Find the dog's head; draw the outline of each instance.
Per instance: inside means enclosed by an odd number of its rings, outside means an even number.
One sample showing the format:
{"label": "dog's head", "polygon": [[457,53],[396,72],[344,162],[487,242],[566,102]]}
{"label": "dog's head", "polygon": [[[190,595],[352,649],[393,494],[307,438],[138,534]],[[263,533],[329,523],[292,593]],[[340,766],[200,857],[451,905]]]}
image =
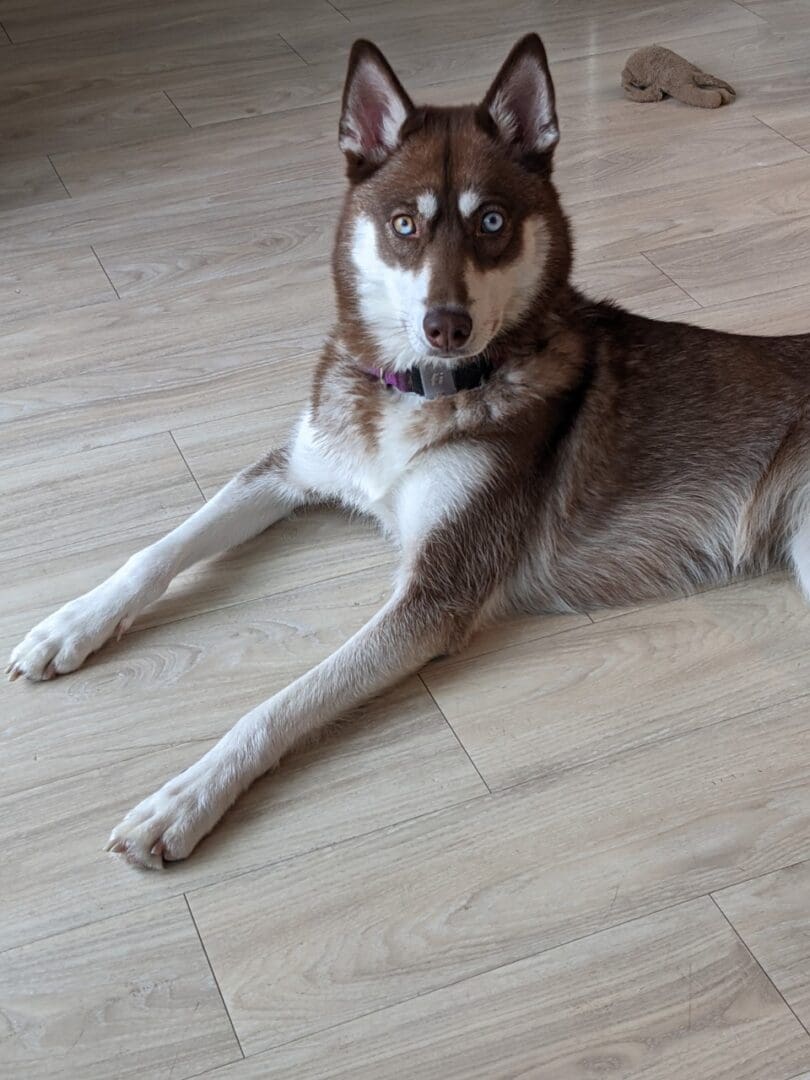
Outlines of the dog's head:
{"label": "dog's head", "polygon": [[358,41],[351,51],[340,125],[340,145],[347,159],[350,185],[336,247],[334,266],[342,315],[356,323],[356,331],[386,368],[401,369],[425,361],[454,364],[485,352],[493,342],[524,321],[552,282],[564,281],[571,263],[566,226],[550,177],[552,156],[559,137],[553,89],[543,46],[538,36],[529,34],[514,47],[480,105],[458,108],[415,107],[381,52],[369,42]]}

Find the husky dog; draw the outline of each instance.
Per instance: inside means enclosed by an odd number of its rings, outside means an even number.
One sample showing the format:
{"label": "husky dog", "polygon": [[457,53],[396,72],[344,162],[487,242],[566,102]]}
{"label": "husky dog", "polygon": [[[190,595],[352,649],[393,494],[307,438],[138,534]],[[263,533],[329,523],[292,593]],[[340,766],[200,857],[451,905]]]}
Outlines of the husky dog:
{"label": "husky dog", "polygon": [[810,337],[747,337],[639,317],[609,303],[592,303],[570,285],[571,240],[550,172],[559,136],[554,94],[542,41],[533,33],[517,42],[480,105],[460,108],[416,107],[375,45],[358,40],[351,52],[338,132],[349,181],[335,241],[333,266],[338,315],[315,372],[310,399],[287,443],[242,472],[181,526],[134,556],[107,581],[49,616],[13,651],[9,674],[39,681],[72,671],[164,593],[174,576],[200,560],[247,540],[297,508],[329,499],[374,518],[401,550],[401,562],[391,598],[373,618],[329,658],[245,715],[206,755],[133,809],[113,832],[107,848],[146,868],[187,857],[238,796],[303,737],[441,655],[460,648],[481,624],[515,611],[577,611],[693,589],[782,563],[791,564],[805,593],[810,592],[810,426],[805,405],[810,375]]}

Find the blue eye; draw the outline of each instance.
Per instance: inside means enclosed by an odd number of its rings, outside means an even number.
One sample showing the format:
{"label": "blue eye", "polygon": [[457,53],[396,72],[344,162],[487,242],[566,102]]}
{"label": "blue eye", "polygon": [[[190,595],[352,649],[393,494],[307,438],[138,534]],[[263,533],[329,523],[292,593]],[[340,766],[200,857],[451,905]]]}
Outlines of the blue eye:
{"label": "blue eye", "polygon": [[409,215],[397,215],[392,222],[392,226],[395,232],[399,235],[407,237],[415,235],[416,231],[416,227],[414,219]]}
{"label": "blue eye", "polygon": [[489,211],[481,218],[481,230],[483,233],[492,234],[500,232],[504,226],[505,220],[502,214],[496,211]]}

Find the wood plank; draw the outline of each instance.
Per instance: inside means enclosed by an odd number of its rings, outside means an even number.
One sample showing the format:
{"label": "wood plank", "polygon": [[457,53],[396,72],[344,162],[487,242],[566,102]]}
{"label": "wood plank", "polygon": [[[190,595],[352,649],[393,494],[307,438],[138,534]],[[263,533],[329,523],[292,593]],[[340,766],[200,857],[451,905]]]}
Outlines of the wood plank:
{"label": "wood plank", "polygon": [[425,668],[424,681],[490,786],[500,789],[536,776],[547,776],[679,732],[715,722],[806,693],[810,671],[806,663],[810,634],[805,603],[792,582],[779,578],[763,579],[639,609],[591,627],[583,627],[537,642],[524,643],[474,660],[452,657]]}
{"label": "wood plank", "polygon": [[800,100],[768,105],[758,110],[758,118],[761,122],[806,150],[810,150],[810,112],[805,101]]}
{"label": "wood plank", "polygon": [[72,308],[116,301],[116,294],[92,250],[84,247],[69,246],[11,259],[4,259],[0,273],[0,317],[18,317],[58,312]]}
{"label": "wood plank", "polygon": [[68,194],[48,159],[43,155],[29,159],[4,162],[0,175],[0,212],[36,204],[69,199]]}
{"label": "wood plank", "polygon": [[188,124],[162,90],[141,91],[128,87],[116,93],[109,88],[90,85],[51,99],[16,100],[0,109],[0,127],[4,141],[4,156],[26,158],[69,150],[75,152],[100,146],[105,147],[159,136],[177,138],[188,134]]}
{"label": "wood plank", "polygon": [[[305,398],[330,313],[320,284],[309,287],[293,281],[283,286],[271,286],[253,274],[245,284],[231,279],[228,292],[228,318],[223,320],[223,294],[216,285],[165,304],[155,300],[145,304],[123,301],[64,312],[57,321],[47,315],[26,320],[4,336],[3,398],[0,419],[4,426],[4,460],[30,462],[51,456],[56,450],[65,453],[164,431],[175,425],[185,425]],[[312,301],[322,298],[317,316]]]}
{"label": "wood plank", "polygon": [[314,1080],[399,1080],[402,1076],[440,1077],[444,1080],[504,1080],[524,1075],[544,1080],[588,1080],[606,1070],[625,1080],[670,1080],[677,1076],[716,1080],[782,1080],[810,1061],[810,1040],[710,901],[700,899],[475,977],[224,1068],[216,1073],[217,1080],[260,1080],[296,1076]]}
{"label": "wood plank", "polygon": [[[335,178],[343,172],[336,145],[338,114],[332,103],[326,105],[198,128],[188,131],[184,138],[157,138],[129,146],[53,155],[54,164],[73,195],[106,189],[166,183],[184,176],[188,184],[200,177],[209,179],[216,174],[259,174],[266,180],[307,182],[316,167],[326,170],[331,166]],[[794,156],[803,152],[758,124],[768,138],[788,147]]]}
{"label": "wood plank", "polygon": [[[292,46],[309,63],[326,60],[347,50],[355,36],[371,37],[394,62],[399,51],[413,51],[413,41],[421,41],[423,52],[448,50],[446,41],[464,41],[464,57],[474,64],[479,49],[491,49],[494,40],[503,59],[514,40],[526,32],[538,29],[536,3],[499,4],[497,26],[493,31],[490,5],[451,2],[432,14],[430,39],[426,40],[420,10],[394,5],[357,13],[344,27],[334,25],[325,30],[315,21],[295,27],[285,35]],[[697,0],[683,0],[677,5],[638,1],[609,5],[608,11],[584,15],[582,11],[560,3],[545,11],[540,30],[553,60],[617,50],[628,51],[652,41],[755,26],[759,18],[730,0],[720,0],[709,7]]]}
{"label": "wood plank", "polygon": [[574,282],[591,296],[616,300],[631,310],[649,317],[664,318],[699,308],[698,303],[642,255],[638,254],[586,261],[577,260],[574,271]]}
{"label": "wood plank", "polygon": [[736,172],[750,168],[753,159],[764,166],[802,157],[804,152],[751,117],[727,117],[720,108],[712,111],[712,117],[698,124],[692,121],[679,130],[675,140],[671,127],[652,115],[635,123],[636,135],[629,132],[607,133],[596,142],[593,134],[574,132],[565,141],[561,139],[559,164],[555,175],[567,205],[600,197],[668,188],[700,178],[730,176]]}
{"label": "wood plank", "polygon": [[754,13],[765,20],[769,26],[784,32],[792,33],[796,31],[805,29],[807,25],[807,8],[805,0],[746,0],[746,6]]}
{"label": "wood plank", "polygon": [[[734,199],[728,199],[728,188],[714,177],[685,181],[669,188],[605,196],[571,204],[570,209],[577,251],[585,260],[595,260],[673,245],[683,241],[711,236],[747,226],[768,224],[810,213],[810,160],[810,156],[762,168],[756,165],[733,176]],[[569,204],[567,188],[561,184],[560,191],[564,203]]]}
{"label": "wood plank", "polygon": [[239,1058],[241,1054],[184,901],[180,898],[149,906],[99,925],[91,924],[0,955],[0,1004],[6,1024],[0,1044],[0,1066],[6,1075],[38,1078],[80,1076],[85,1080],[150,1076],[177,1080]]}
{"label": "wood plank", "polygon": [[197,292],[207,285],[226,286],[231,277],[264,282],[268,288],[293,283],[322,288],[325,300],[317,307],[331,314],[332,285],[330,259],[336,222],[335,197],[306,202],[282,214],[277,206],[265,207],[247,218],[239,205],[223,207],[225,214],[203,214],[203,220],[176,228],[167,222],[161,230],[130,232],[121,229],[116,239],[98,244],[95,250],[121,297],[147,298]]}
{"label": "wood plank", "polygon": [[269,451],[287,443],[304,408],[300,402],[293,402],[185,427],[174,427],[172,434],[189,467],[206,498],[210,498],[218,489],[240,470],[258,460]]}
{"label": "wood plank", "polygon": [[[134,551],[153,540],[200,507],[203,500],[170,435],[166,433],[148,438],[109,446],[79,454],[50,456],[32,467],[5,470],[0,485],[0,500],[14,512],[6,517],[0,568],[7,585],[0,625],[0,636],[5,640],[24,635],[32,625],[62,603],[98,584]],[[50,528],[40,527],[46,516]]]}
{"label": "wood plank", "polygon": [[678,320],[725,331],[758,335],[772,335],[810,333],[810,285],[801,285],[789,289],[761,294],[718,306],[687,313]]}
{"label": "wood plank", "polygon": [[250,1055],[496,967],[810,855],[810,722],[806,700],[696,731],[459,808],[447,811],[187,894],[239,1038]]}
{"label": "wood plank", "polygon": [[[102,665],[82,690],[65,682],[53,685],[55,693],[38,697],[42,716],[52,718],[78,694],[100,700],[96,722],[105,715],[123,717],[111,752],[99,758],[94,749],[93,717],[74,732],[61,729],[62,750],[78,773],[48,782],[40,769],[41,786],[25,786],[0,798],[0,836],[13,874],[4,875],[0,950],[181,894],[189,888],[218,881],[429,812],[486,795],[486,789],[420,683],[413,679],[378,703],[366,706],[316,747],[293,754],[278,771],[256,783],[188,862],[173,864],[162,873],[141,873],[102,850],[109,833],[125,812],[203,753],[238,715],[272,690],[279,666],[248,664],[235,679],[230,646],[222,657],[213,638],[218,621],[207,620],[210,676],[194,690],[196,678],[181,669],[182,643],[205,640],[174,635],[175,646],[156,651],[143,636],[128,668],[107,674]],[[256,623],[249,604],[227,629],[231,635],[255,633]],[[277,635],[280,650],[301,652],[293,631]],[[223,708],[216,705],[223,681],[240,684]],[[132,728],[144,724],[148,730],[140,745],[133,745]],[[154,724],[157,695],[162,699],[163,724]],[[16,779],[9,770],[3,785],[8,790]],[[76,718],[88,710],[67,706]]]}
{"label": "wood plank", "polygon": [[712,236],[645,251],[649,259],[704,306],[714,305],[810,283],[810,216],[797,216],[777,222],[735,229]]}
{"label": "wood plank", "polygon": [[804,863],[788,867],[716,893],[714,898],[804,1026],[810,1025],[810,944],[810,914],[806,900],[810,894],[810,864]]}
{"label": "wood plank", "polygon": [[210,33],[228,26],[243,27],[245,34],[277,26],[279,30],[304,17],[317,17],[325,28],[338,19],[335,10],[321,0],[273,0],[272,8],[255,0],[240,0],[224,5],[221,0],[174,0],[170,6],[158,0],[144,0],[135,7],[124,0],[82,0],[79,5],[72,3],[67,7],[56,0],[4,0],[1,11],[3,22],[17,44],[56,38],[83,38],[93,36],[96,50],[104,41],[126,51],[139,45],[139,37],[158,32],[171,41],[175,36],[181,43],[202,30]]}
{"label": "wood plank", "polygon": [[[67,79],[86,83],[107,80],[137,79],[141,89],[152,74],[163,78],[168,71],[233,60],[242,55],[244,59],[287,57],[294,55],[279,35],[280,24],[267,4],[254,4],[249,12],[235,5],[209,4],[203,14],[194,2],[168,5],[154,2],[134,9],[128,4],[119,8],[119,25],[103,25],[107,15],[95,26],[84,26],[75,17],[75,6],[58,5],[56,10],[67,20],[66,33],[50,33],[41,40],[16,42],[0,75],[0,86],[24,93],[65,87]],[[22,16],[42,17],[45,27],[56,31],[58,24],[51,13],[34,4],[21,4],[18,9]],[[15,35],[15,17],[2,17],[13,40]],[[155,17],[144,19],[147,7]],[[339,19],[335,14],[326,14],[326,20]],[[26,33],[18,22],[16,32]]]}

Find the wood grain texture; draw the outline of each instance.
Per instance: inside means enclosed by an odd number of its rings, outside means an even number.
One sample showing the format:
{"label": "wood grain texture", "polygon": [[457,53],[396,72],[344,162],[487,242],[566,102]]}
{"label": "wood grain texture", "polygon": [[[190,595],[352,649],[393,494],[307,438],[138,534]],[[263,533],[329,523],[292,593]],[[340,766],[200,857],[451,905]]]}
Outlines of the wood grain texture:
{"label": "wood grain texture", "polygon": [[36,314],[59,312],[70,308],[110,302],[116,299],[116,293],[92,249],[88,247],[76,246],[42,251],[35,254],[5,260],[0,275],[0,317],[20,319]]}
{"label": "wood grain texture", "polygon": [[810,284],[810,216],[797,216],[784,221],[752,226],[700,240],[696,239],[646,252],[649,259],[705,306],[716,305],[801,284]]}
{"label": "wood grain texture", "polygon": [[807,905],[810,892],[810,864],[800,863],[716,893],[714,898],[801,1022],[807,1027],[810,1023],[810,912]]}
{"label": "wood grain texture", "polygon": [[448,658],[427,668],[422,677],[491,787],[502,788],[539,775],[545,776],[683,730],[730,718],[807,692],[809,676],[810,627],[804,601],[792,583],[775,577],[643,608],[536,643],[519,644],[473,660]]}
{"label": "wood grain texture", "polygon": [[0,955],[0,1004],[5,1022],[0,1042],[0,1065],[5,1075],[44,1078],[80,1077],[102,1080],[112,1077],[182,1078],[241,1057],[240,1052],[184,900],[179,897],[97,925],[88,925]]}
{"label": "wood grain texture", "polygon": [[187,894],[241,1042],[248,1054],[301,1037],[641,915],[807,857],[810,853],[810,724],[806,699],[693,732],[461,807]]}
{"label": "wood grain texture", "polygon": [[55,200],[67,199],[69,195],[47,157],[41,155],[14,162],[4,162],[3,168],[0,172],[0,212],[39,203],[48,203]]}
{"label": "wood grain texture", "polygon": [[[487,790],[419,681],[413,679],[378,703],[363,708],[314,748],[300,750],[248,793],[189,862],[174,865],[161,874],[137,873],[102,850],[110,830],[128,808],[206,751],[237,713],[258,701],[270,689],[272,673],[246,672],[240,693],[230,693],[222,710],[209,704],[228,678],[228,665],[221,659],[208,660],[212,675],[193,694],[191,680],[179,669],[178,652],[165,645],[160,651],[141,648],[136,664],[155,675],[140,682],[178,683],[177,693],[163,694],[164,720],[136,740],[126,722],[126,702],[133,699],[132,682],[124,668],[109,680],[121,692],[105,692],[97,723],[107,716],[120,719],[117,745],[106,755],[86,754],[86,762],[76,761],[69,744],[92,737],[61,728],[62,747],[76,773],[48,781],[47,764],[40,773],[40,785],[27,784],[0,798],[0,836],[12,874],[5,875],[0,903],[0,950],[178,895],[192,887],[215,882],[432,811],[479,798]],[[198,714],[198,728],[174,739],[169,728],[178,716]],[[66,686],[56,692],[56,707],[82,692]],[[249,607],[239,625],[256,634]],[[80,705],[72,714],[93,719]]]}
{"label": "wood grain texture", "polygon": [[574,282],[590,295],[616,300],[633,311],[654,318],[666,318],[698,308],[699,304],[683,289],[655,267],[643,255],[639,254],[587,262],[578,261],[575,268]]}
{"label": "wood grain texture", "polygon": [[[398,1080],[403,1076],[440,1077],[444,1080],[504,1080],[524,1075],[543,1080],[592,1080],[593,1076],[614,1074],[625,1080],[671,1080],[676,1076],[737,1080],[782,1080],[807,1062],[810,1048],[806,1034],[711,902],[703,898],[464,981],[216,1071],[216,1080],[260,1080],[296,1076],[316,1080]],[[627,1017],[617,1028],[616,1017]],[[578,1017],[573,1031],[570,1016]]]}
{"label": "wood grain texture", "polygon": [[[202,505],[203,500],[169,433],[74,454],[52,456],[33,467],[6,470],[0,482],[0,498],[16,512],[4,525],[4,545],[0,557],[0,570],[5,578],[3,611],[0,615],[0,635],[5,641],[23,633],[53,608],[97,585],[139,548],[154,540]],[[48,492],[49,529],[31,530],[31,520],[39,513],[44,492]],[[105,507],[105,515],[99,516],[98,507]]]}

